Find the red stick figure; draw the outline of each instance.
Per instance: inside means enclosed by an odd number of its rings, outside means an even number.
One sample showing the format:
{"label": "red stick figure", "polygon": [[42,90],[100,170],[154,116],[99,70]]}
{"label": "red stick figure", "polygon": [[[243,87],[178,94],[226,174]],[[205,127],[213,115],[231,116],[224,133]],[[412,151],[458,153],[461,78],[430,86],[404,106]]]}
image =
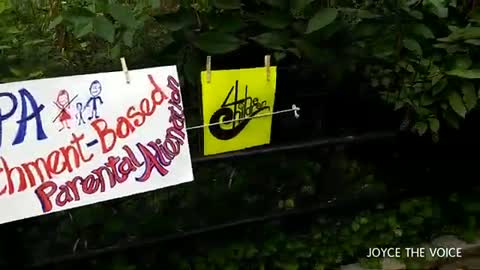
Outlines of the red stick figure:
{"label": "red stick figure", "polygon": [[58,118],[62,125],[62,128],[58,131],[62,131],[65,127],[69,129],[70,129],[69,123],[68,123],[72,118],[68,110],[70,107],[70,100],[69,93],[65,90],[60,90],[57,96],[57,101],[53,103],[58,107],[60,111],[59,116]]}

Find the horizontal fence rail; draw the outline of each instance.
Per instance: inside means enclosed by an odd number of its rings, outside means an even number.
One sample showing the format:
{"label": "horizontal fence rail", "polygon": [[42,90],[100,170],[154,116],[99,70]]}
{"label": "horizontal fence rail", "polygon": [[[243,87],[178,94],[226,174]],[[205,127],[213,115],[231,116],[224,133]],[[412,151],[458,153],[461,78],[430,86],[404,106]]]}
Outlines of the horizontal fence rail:
{"label": "horizontal fence rail", "polygon": [[169,242],[186,240],[193,237],[248,225],[268,222],[309,215],[315,215],[318,217],[333,218],[349,217],[356,212],[369,209],[387,209],[398,206],[398,201],[420,196],[428,196],[429,194],[422,190],[400,190],[393,193],[365,191],[347,198],[331,200],[311,207],[298,209],[289,210],[279,213],[237,220],[231,222],[195,229],[189,231],[170,234],[145,240],[139,240],[134,242],[119,244],[75,254],[56,257],[27,266],[26,269],[36,269],[45,268],[61,264],[93,259],[98,257],[140,249],[147,248]]}
{"label": "horizontal fence rail", "polygon": [[[379,198],[378,194],[372,199],[371,195],[367,198],[355,198],[355,202],[351,203],[352,197],[349,202],[335,201],[331,201],[306,209],[297,209],[269,215],[244,219],[235,221],[228,223],[201,228],[186,232],[177,233],[147,240],[141,240],[131,243],[110,246],[81,253],[56,257],[39,262],[26,266],[27,269],[38,268],[42,268],[54,265],[90,259],[109,254],[112,254],[159,244],[169,241],[182,239],[212,232],[251,224],[260,223],[301,215],[312,214],[324,210],[342,208],[354,209],[361,205],[357,200],[362,200],[364,205],[366,201],[373,202],[378,202],[384,198],[382,194]],[[280,152],[301,150],[310,148],[332,146],[336,145],[360,143],[374,140],[393,139],[397,137],[398,133],[394,131],[386,131],[382,132],[374,132],[358,135],[319,139],[306,142],[294,143],[276,146],[270,146],[210,156],[196,157],[192,158],[192,163],[202,163],[226,160],[236,158]]]}
{"label": "horizontal fence rail", "polygon": [[387,131],[383,132],[375,132],[358,135],[353,135],[341,137],[326,138],[308,141],[309,142],[294,143],[276,146],[271,146],[262,148],[232,152],[217,155],[197,157],[192,157],[192,163],[199,163],[223,160],[227,159],[250,156],[273,153],[280,152],[300,150],[309,148],[327,146],[358,143],[375,140],[386,139],[392,139],[397,137],[398,132]]}
{"label": "horizontal fence rail", "polygon": [[[180,232],[146,240],[141,240],[130,243],[109,246],[104,248],[96,249],[76,254],[61,256],[33,264],[28,266],[27,269],[45,268],[50,266],[84,260],[87,260],[103,256],[124,252],[131,250],[146,248],[168,242],[173,241],[182,240],[199,235],[216,232],[237,227],[266,222],[307,215],[315,214],[321,211],[325,211],[331,214],[333,210],[337,211],[341,208],[351,211],[354,210],[359,210],[375,206],[380,203],[384,203],[387,199],[392,201],[400,196],[396,196],[381,194],[366,194],[362,196],[345,200],[334,200],[308,208],[289,210],[280,213],[248,218],[212,226],[192,230],[185,232]],[[341,212],[344,214],[347,212]]]}

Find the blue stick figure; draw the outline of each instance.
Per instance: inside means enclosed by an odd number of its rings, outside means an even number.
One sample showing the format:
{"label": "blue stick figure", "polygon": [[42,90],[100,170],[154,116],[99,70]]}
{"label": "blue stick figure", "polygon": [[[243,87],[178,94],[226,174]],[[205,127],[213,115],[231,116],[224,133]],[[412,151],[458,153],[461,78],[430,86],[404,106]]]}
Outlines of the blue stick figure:
{"label": "blue stick figure", "polygon": [[83,113],[85,109],[84,109],[82,105],[84,105],[80,102],[76,103],[77,114],[76,115],[76,119],[78,119],[78,125],[85,124],[85,122],[83,118]]}
{"label": "blue stick figure", "polygon": [[100,96],[99,96],[102,90],[102,86],[98,80],[96,80],[91,83],[89,90],[91,96],[89,99],[86,104],[86,107],[90,107],[91,103],[92,103],[91,117],[89,115],[88,120],[99,117],[97,113],[97,106],[98,106],[97,102],[100,102],[100,104],[103,104],[103,101]]}

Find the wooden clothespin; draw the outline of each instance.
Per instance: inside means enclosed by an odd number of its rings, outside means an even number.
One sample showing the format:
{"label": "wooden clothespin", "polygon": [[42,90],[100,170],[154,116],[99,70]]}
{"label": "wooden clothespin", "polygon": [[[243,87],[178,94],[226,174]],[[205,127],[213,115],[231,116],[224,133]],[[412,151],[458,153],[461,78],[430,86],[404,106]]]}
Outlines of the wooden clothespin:
{"label": "wooden clothespin", "polygon": [[211,56],[207,56],[206,67],[206,77],[207,83],[210,83],[211,81]]}
{"label": "wooden clothespin", "polygon": [[121,58],[120,59],[121,63],[123,72],[125,73],[126,83],[129,84],[130,82],[129,72],[128,69],[125,58],[123,57]]}
{"label": "wooden clothespin", "polygon": [[296,118],[298,119],[300,115],[299,115],[298,111],[301,109],[294,104],[292,106],[292,109],[294,113],[295,118]]}
{"label": "wooden clothespin", "polygon": [[266,71],[267,81],[270,81],[270,67],[271,57],[270,55],[266,55],[265,58],[265,65]]}

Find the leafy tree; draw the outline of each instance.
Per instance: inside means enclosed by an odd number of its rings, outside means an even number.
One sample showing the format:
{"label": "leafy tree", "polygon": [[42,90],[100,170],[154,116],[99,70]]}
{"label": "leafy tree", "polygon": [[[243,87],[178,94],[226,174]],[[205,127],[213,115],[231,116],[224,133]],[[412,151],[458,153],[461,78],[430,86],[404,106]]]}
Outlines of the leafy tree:
{"label": "leafy tree", "polygon": [[[346,84],[359,92],[380,97],[393,110],[401,112],[405,119],[403,126],[421,135],[428,134],[438,141],[440,129],[459,128],[463,120],[478,107],[480,70],[479,63],[480,30],[478,9],[467,1],[439,0],[399,1],[311,0],[164,0],[48,0],[17,1],[0,0],[0,81],[4,82],[119,69],[118,57],[127,56],[130,68],[177,63],[184,88],[199,89],[199,76],[206,55],[212,55],[228,68],[237,68],[224,59],[245,59],[242,65],[259,65],[251,56],[257,52],[273,54],[277,66],[310,65],[326,74],[328,87],[340,92]],[[26,263],[72,251],[77,252],[119,243],[120,239],[141,239],[225,222],[233,217],[240,218],[309,206],[326,197],[324,179],[336,179],[341,187],[335,195],[352,196],[366,189],[385,192],[389,178],[402,181],[376,162],[359,160],[343,151],[318,151],[314,159],[306,152],[293,160],[290,154],[253,158],[236,163],[224,162],[210,166],[196,166],[196,181],[192,184],[64,212],[4,227],[6,240],[1,246],[8,253],[13,242],[25,249]],[[445,201],[424,197],[402,202],[397,208],[365,211],[351,217],[299,222],[296,229],[286,230],[277,224],[251,227],[237,234],[225,233],[221,242],[206,238],[173,250],[159,248],[138,256],[142,263],[130,262],[128,256],[120,255],[98,263],[87,260],[83,262],[99,269],[153,269],[163,265],[167,269],[317,269],[327,269],[358,260],[369,246],[407,246],[420,243],[438,233],[458,234],[469,240],[475,239],[478,204],[474,197],[465,195]],[[197,106],[199,91],[188,91],[185,102],[190,106]],[[13,256],[0,256],[0,265],[19,261]],[[200,121],[200,116],[192,113],[192,124]],[[376,265],[378,261],[364,261],[365,264]],[[419,173],[410,167],[412,175]],[[164,254],[160,260],[155,254]],[[197,141],[194,133],[190,140]],[[267,169],[258,172],[259,166]]]}

